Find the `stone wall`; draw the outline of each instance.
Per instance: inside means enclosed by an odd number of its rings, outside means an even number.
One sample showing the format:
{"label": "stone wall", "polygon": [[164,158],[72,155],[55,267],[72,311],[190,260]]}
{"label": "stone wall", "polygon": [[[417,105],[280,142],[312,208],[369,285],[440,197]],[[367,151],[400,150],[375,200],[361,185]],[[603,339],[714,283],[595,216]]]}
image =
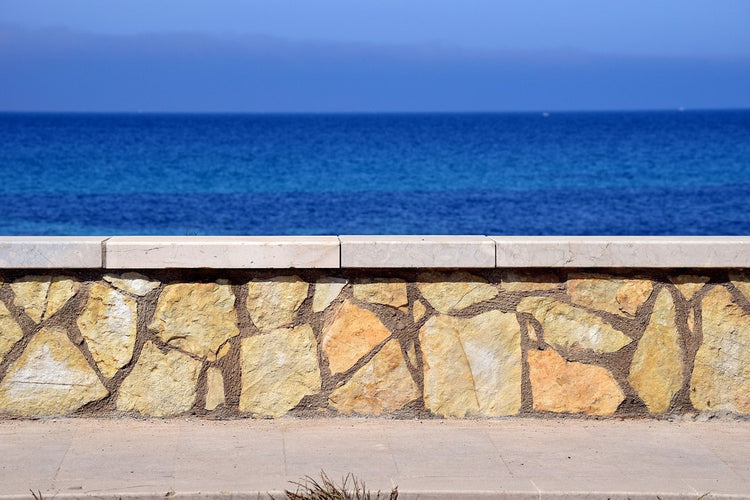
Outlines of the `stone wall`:
{"label": "stone wall", "polygon": [[204,416],[208,418],[352,415],[356,416],[488,418],[515,415],[661,416],[705,414],[725,416],[750,414],[750,274],[729,270],[574,270],[560,269],[387,270],[167,271],[118,272],[69,270],[37,272],[5,270],[0,289],[0,416],[35,417],[66,415]]}

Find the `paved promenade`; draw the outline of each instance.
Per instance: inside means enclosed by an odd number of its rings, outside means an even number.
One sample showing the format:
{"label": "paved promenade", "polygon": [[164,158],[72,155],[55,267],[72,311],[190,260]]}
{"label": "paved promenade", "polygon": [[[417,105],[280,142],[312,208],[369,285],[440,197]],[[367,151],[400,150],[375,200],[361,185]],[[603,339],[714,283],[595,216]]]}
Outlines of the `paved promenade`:
{"label": "paved promenade", "polygon": [[290,482],[325,470],[334,480],[351,471],[372,490],[399,487],[399,498],[647,498],[651,499],[750,498],[750,422],[697,422],[546,420],[518,419],[494,421],[295,420],[291,419],[215,421],[177,419],[144,421],[128,420],[63,419],[47,421],[0,421],[0,498],[33,498],[29,490],[40,491],[45,499],[90,498],[268,498],[269,491],[278,498]]}

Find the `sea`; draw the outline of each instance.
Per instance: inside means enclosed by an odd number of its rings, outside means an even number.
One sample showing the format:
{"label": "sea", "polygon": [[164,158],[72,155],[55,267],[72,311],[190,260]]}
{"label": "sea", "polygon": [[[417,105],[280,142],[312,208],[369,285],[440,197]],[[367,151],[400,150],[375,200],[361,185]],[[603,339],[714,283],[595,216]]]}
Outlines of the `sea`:
{"label": "sea", "polygon": [[460,113],[420,114],[156,114],[0,113],[0,235],[291,235],[392,234],[579,235],[750,235],[750,110],[692,111],[677,110],[640,112]]}

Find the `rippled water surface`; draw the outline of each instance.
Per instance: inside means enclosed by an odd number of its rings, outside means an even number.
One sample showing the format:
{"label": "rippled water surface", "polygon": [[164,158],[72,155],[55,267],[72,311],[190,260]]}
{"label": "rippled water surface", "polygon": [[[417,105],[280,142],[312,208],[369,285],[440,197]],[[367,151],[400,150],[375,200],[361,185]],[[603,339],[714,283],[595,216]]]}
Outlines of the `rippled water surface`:
{"label": "rippled water surface", "polygon": [[264,115],[0,114],[0,196],[0,234],[425,234],[750,234],[750,111],[512,114]]}

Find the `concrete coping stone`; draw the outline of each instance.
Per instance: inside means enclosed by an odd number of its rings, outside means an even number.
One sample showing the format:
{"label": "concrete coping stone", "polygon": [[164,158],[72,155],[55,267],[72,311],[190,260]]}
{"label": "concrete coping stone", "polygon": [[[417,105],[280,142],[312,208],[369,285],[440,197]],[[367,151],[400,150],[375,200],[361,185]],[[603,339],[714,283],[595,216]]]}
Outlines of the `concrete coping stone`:
{"label": "concrete coping stone", "polygon": [[4,236],[0,237],[0,268],[94,268],[117,269],[202,268],[230,269],[317,268],[526,268],[541,267],[564,268],[743,268],[750,267],[750,236],[630,236],[536,236],[426,235],[420,236],[344,235],[340,236],[117,236],[113,237],[99,236]]}
{"label": "concrete coping stone", "polygon": [[105,245],[105,265],[106,269],[199,268],[237,269],[245,268],[338,268],[340,260],[339,255],[339,239],[335,236],[249,236],[227,237],[159,237],[125,236],[109,238]]}
{"label": "concrete coping stone", "polygon": [[619,267],[652,268],[735,268],[750,267],[750,237],[738,236],[618,236],[584,236],[580,237],[552,236],[535,237],[504,236],[491,238],[496,242],[496,267],[596,267],[615,268]]}
{"label": "concrete coping stone", "polygon": [[411,267],[430,268],[453,268],[457,267],[476,268],[495,268],[495,243],[489,237],[468,235],[462,236],[432,235],[416,236],[351,236],[339,236],[341,243],[341,268],[407,268]]}
{"label": "concrete coping stone", "polygon": [[103,242],[107,237],[54,236],[1,236],[0,241],[0,267],[5,268],[101,268],[103,263]]}

